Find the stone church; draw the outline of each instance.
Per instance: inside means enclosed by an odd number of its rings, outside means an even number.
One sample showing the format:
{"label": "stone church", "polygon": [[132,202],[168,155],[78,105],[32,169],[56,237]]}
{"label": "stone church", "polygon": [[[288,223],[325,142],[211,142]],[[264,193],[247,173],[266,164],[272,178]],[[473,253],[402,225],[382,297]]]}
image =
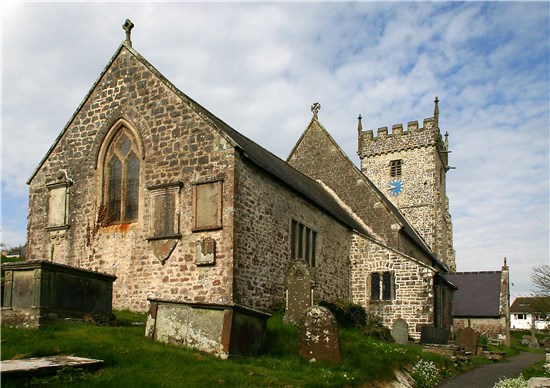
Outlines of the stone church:
{"label": "stone church", "polygon": [[164,303],[189,305],[201,309],[230,308],[260,314],[285,301],[285,277],[294,262],[304,260],[315,277],[314,297],[318,300],[348,300],[364,306],[369,312],[379,315],[389,328],[398,318],[407,322],[410,338],[419,339],[422,326],[451,327],[453,286],[442,276],[455,270],[451,223],[445,189],[449,149],[447,135],[442,138],[438,124],[438,103],[436,98],[433,117],[388,130],[364,131],[360,116],[357,129],[360,169],[353,164],[319,121],[319,104],[312,106],[312,118],[285,162],[222,121],[177,88],[132,47],[130,36],[132,22],[126,21],[126,37],[29,179],[28,259],[46,260],[117,276],[113,289],[113,307],[145,312]]}

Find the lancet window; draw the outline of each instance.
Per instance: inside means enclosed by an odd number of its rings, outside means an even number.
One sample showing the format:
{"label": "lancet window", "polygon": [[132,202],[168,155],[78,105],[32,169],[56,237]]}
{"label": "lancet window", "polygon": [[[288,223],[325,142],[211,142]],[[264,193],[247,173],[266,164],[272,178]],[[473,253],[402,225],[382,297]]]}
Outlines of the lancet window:
{"label": "lancet window", "polygon": [[127,223],[136,221],[138,216],[139,200],[139,184],[140,160],[138,156],[138,147],[131,132],[126,127],[121,127],[113,138],[105,155],[104,182],[104,205],[107,212],[107,216],[109,223]]}

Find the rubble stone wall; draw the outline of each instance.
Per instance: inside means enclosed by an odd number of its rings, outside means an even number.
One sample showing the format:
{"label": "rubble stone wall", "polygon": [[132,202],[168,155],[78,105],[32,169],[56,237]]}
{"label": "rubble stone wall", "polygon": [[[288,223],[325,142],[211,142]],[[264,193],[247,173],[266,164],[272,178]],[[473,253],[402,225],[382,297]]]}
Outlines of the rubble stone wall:
{"label": "rubble stone wall", "polygon": [[236,160],[235,235],[235,302],[264,311],[275,304],[284,302],[284,279],[292,264],[291,255],[291,223],[293,219],[317,232],[315,275],[317,284],[314,290],[315,297],[321,299],[342,299],[349,300],[349,258],[351,231],[279,181],[275,180],[263,170],[246,160]]}
{"label": "rubble stone wall", "polygon": [[[401,318],[407,322],[409,329],[409,335],[416,340],[420,339],[421,328],[425,325],[433,325],[434,305],[433,285],[434,271],[429,267],[421,263],[405,257],[371,240],[355,234],[352,241],[351,258],[352,301],[365,307],[368,312],[377,315],[382,318],[384,325],[391,328],[396,319]],[[394,281],[394,292],[391,300],[377,301],[370,301],[370,273],[375,272],[388,272],[392,273]]]}
{"label": "rubble stone wall", "polygon": [[[113,308],[146,311],[149,297],[180,301],[232,303],[233,211],[233,171],[234,149],[190,103],[180,96],[161,78],[157,77],[127,49],[123,48],[90,93],[51,150],[50,154],[30,181],[30,194],[28,230],[29,259],[43,259],[118,276],[113,288]],[[103,198],[103,166],[99,157],[112,129],[121,119],[136,135],[135,141],[141,148],[139,182],[139,211],[136,222],[106,225],[101,218]],[[172,185],[182,182],[178,193],[177,226],[180,236],[174,250],[164,263],[153,253],[151,238],[152,208],[151,193],[147,186]],[[207,180],[223,180],[223,227],[217,230],[192,232],[193,210],[192,192],[193,184]],[[54,182],[61,171],[72,184],[68,189],[68,214],[66,227],[48,231],[48,183]],[[195,261],[196,242],[208,237],[216,240],[216,260],[214,265],[198,267]]]}

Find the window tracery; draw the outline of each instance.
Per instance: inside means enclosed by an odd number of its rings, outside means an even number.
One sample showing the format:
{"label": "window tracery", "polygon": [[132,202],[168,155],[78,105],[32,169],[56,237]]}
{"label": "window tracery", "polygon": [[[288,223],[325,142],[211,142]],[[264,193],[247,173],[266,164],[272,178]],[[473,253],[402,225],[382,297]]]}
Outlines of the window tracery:
{"label": "window tracery", "polygon": [[104,204],[107,210],[107,219],[109,223],[124,223],[135,222],[138,216],[139,202],[139,181],[140,161],[138,157],[139,151],[133,135],[127,128],[123,126],[117,132],[114,136],[105,154],[104,183]]}

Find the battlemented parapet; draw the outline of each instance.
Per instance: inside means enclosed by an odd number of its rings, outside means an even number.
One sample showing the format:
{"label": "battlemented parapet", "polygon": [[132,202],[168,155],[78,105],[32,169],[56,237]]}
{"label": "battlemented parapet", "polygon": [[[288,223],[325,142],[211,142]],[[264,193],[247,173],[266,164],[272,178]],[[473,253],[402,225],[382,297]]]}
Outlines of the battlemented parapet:
{"label": "battlemented parapet", "polygon": [[408,150],[416,148],[433,146],[437,147],[444,166],[448,165],[447,152],[448,154],[447,143],[442,138],[435,117],[423,119],[423,126],[419,128],[418,121],[409,121],[405,131],[402,124],[394,124],[389,132],[387,127],[378,128],[375,136],[373,130],[364,131],[360,130],[358,134],[358,154],[361,159],[392,152]]}
{"label": "battlemented parapet", "polygon": [[363,131],[360,116],[357,129],[358,137],[358,153],[361,163],[361,170],[388,198],[401,212],[419,233],[425,242],[439,259],[446,264],[450,271],[455,271],[455,254],[452,242],[452,224],[446,192],[446,174],[450,168],[448,164],[449,145],[447,133],[442,137],[439,126],[439,101],[436,96],[433,116],[423,120],[422,127],[417,120],[408,122],[406,128],[401,124],[394,124],[390,130],[386,127],[377,128],[376,135],[373,130]]}

